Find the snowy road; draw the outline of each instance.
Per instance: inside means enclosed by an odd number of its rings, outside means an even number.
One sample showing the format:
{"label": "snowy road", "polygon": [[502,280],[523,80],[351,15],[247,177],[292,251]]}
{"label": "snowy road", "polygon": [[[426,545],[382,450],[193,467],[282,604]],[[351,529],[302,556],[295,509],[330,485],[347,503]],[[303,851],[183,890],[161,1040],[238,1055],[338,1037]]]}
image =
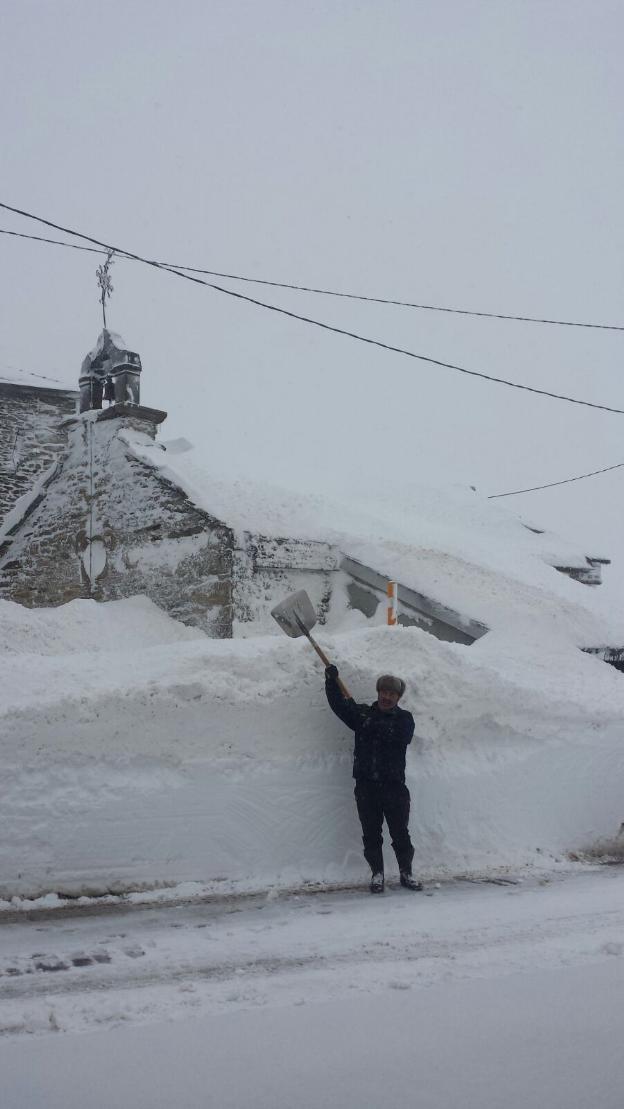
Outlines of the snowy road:
{"label": "snowy road", "polygon": [[503,1106],[620,1109],[624,1101],[624,1062],[620,1044],[624,1005],[624,872],[616,868],[512,885],[448,884],[427,897],[392,888],[382,899],[351,892],[256,897],[241,901],[113,910],[100,914],[36,914],[28,921],[6,914],[0,919],[0,1067],[4,1109],[50,1109],[130,1103],[136,1106],[298,1106],[403,1105],[416,1076],[419,1106]]}

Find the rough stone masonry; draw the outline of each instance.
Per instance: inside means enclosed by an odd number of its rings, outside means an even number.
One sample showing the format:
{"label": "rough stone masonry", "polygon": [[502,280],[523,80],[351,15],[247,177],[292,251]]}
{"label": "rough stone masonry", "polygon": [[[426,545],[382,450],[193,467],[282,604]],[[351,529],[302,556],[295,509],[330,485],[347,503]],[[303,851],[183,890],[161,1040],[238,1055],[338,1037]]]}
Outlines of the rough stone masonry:
{"label": "rough stone masonry", "polygon": [[17,500],[30,491],[37,481],[65,451],[69,428],[67,421],[76,411],[78,395],[76,391],[40,388],[0,381],[0,522],[12,510]]}
{"label": "rough stone masonry", "polygon": [[68,448],[42,498],[15,529],[0,561],[0,595],[28,606],[58,605],[79,597],[106,601],[144,593],[183,623],[197,625],[214,637],[231,636],[232,614],[232,552],[234,544],[231,530],[194,506],[183,492],[134,456],[121,435],[127,429],[156,432],[154,426],[138,416],[109,419],[95,412],[78,418],[69,432]]}

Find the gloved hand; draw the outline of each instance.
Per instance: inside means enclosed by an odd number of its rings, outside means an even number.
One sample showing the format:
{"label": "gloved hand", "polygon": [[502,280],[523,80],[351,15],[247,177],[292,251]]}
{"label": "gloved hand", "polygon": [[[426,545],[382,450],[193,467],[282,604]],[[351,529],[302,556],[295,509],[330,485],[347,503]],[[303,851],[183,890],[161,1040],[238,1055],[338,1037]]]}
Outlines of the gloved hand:
{"label": "gloved hand", "polygon": [[326,668],[325,673],[326,679],[333,680],[337,680],[339,673],[338,669],[335,665],[331,664]]}

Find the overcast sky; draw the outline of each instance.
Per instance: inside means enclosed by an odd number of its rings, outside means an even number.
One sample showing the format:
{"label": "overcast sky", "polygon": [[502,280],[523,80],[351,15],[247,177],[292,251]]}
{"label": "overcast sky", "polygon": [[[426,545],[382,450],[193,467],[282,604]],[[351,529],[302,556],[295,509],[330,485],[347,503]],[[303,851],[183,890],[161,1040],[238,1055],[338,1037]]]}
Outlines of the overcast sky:
{"label": "overcast sky", "polygon": [[[620,0],[315,0],[227,0],[108,0],[4,0],[0,10],[2,156],[1,200],[148,257],[258,277],[446,306],[621,325],[624,258],[622,137],[624,6]],[[134,263],[116,262],[108,323],[143,357],[142,401],[170,412],[162,437],[185,436],[199,446],[210,467],[350,497],[408,482],[474,484],[485,494],[521,488],[624,462],[624,417],[519,392],[332,335]],[[624,334],[481,319],[353,302],[228,282],[231,287],[317,319],[471,369],[624,409]],[[76,384],[81,362],[102,326],[93,256],[1,236],[0,374],[22,368]],[[624,469],[558,489],[507,499],[509,509],[583,541],[588,553],[610,555],[616,563],[606,574],[610,594],[624,604]],[[0,227],[45,235],[49,230],[0,211]]]}

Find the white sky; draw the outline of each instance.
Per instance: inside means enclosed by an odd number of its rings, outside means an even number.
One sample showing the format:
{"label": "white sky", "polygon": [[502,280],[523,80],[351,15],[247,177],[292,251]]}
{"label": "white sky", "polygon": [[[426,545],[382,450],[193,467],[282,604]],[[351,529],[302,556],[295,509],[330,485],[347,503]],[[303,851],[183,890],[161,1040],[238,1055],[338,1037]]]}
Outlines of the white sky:
{"label": "white sky", "polygon": [[[357,2],[132,1],[5,0],[0,13],[0,112],[4,156],[0,199],[150,257],[237,273],[442,305],[621,324],[624,238],[621,219],[624,8],[618,0],[468,0]],[[142,401],[170,412],[162,436],[191,438],[214,468],[352,496],[407,482],[463,482],[492,493],[560,479],[624,461],[624,419],[472,379],[323,332],[131,263],[116,263],[109,322],[143,358]],[[623,334],[474,319],[232,285],[275,304],[439,359],[624,409]],[[2,237],[0,370],[21,368],[76,383],[82,359],[101,326],[94,256]],[[605,553],[617,562],[605,575],[614,603],[624,603],[624,469],[566,487],[507,500],[508,508],[584,541],[589,553]],[[0,227],[47,235],[37,224],[0,212]]]}

